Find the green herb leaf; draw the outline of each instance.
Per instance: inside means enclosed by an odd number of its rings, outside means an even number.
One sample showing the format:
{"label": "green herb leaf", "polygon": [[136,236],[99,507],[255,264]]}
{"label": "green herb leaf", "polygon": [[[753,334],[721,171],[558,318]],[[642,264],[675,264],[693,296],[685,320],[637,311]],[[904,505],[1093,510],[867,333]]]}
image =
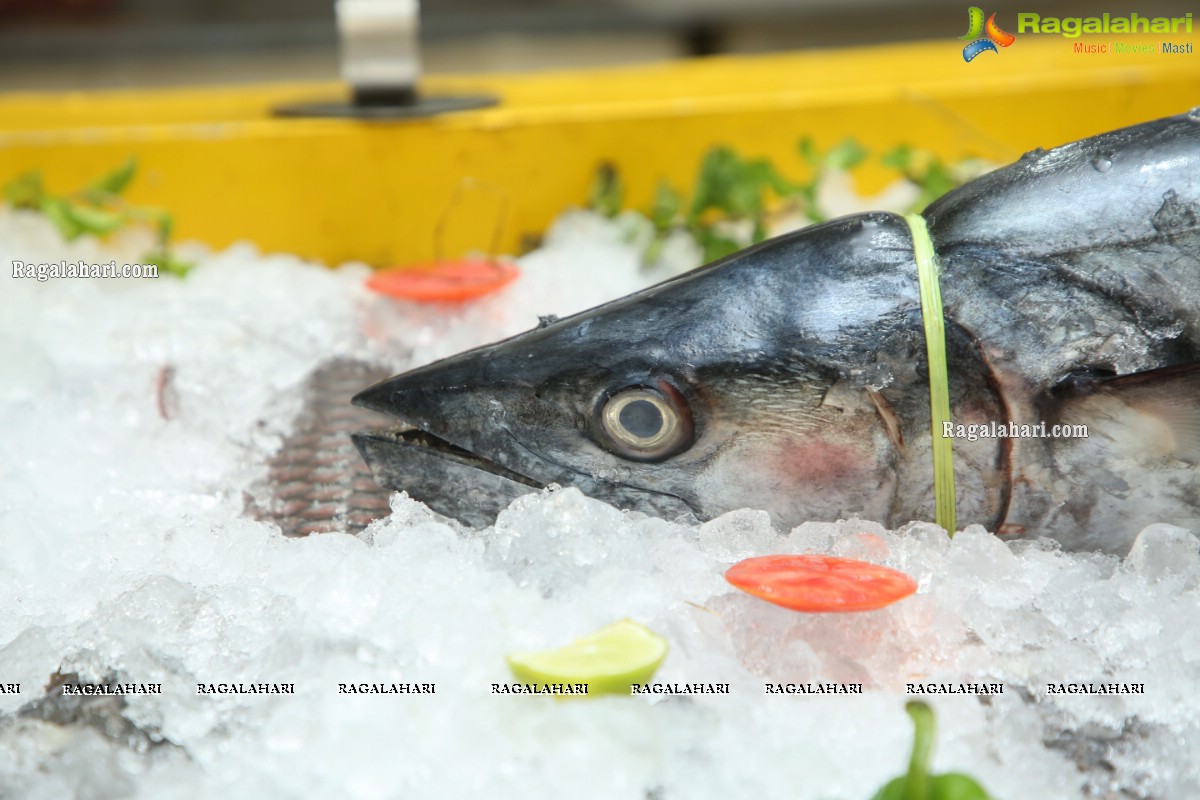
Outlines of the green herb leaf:
{"label": "green herb leaf", "polygon": [[908,145],[900,145],[883,156],[882,163],[902,172],[908,180],[915,184],[920,190],[917,200],[908,208],[908,213],[918,213],[935,200],[961,184],[951,167],[935,155],[922,151],[917,151]]}
{"label": "green herb leaf", "polygon": [[725,257],[741,249],[741,245],[733,240],[715,233],[709,228],[699,230],[698,236],[703,252],[703,258],[706,263]]}
{"label": "green herb leaf", "polygon": [[771,163],[765,159],[744,160],[728,147],[721,146],[711,149],[705,156],[697,181],[697,186],[688,217],[689,225],[697,225],[703,212],[713,209],[721,211],[733,218],[750,218],[761,224],[764,209],[764,191],[770,189],[781,195],[793,193],[797,188],[779,174]]}
{"label": "green herb leaf", "polygon": [[815,143],[810,136],[805,136],[798,141],[798,150],[801,156],[806,162],[815,167],[821,166],[822,160],[820,154],[816,147]]}
{"label": "green herb leaf", "polygon": [[15,208],[21,208],[36,209],[40,208],[44,193],[41,172],[32,170],[24,173],[7,183],[4,187],[4,198]]}
{"label": "green herb leaf", "polygon": [[654,265],[661,259],[666,240],[662,234],[655,236],[642,254],[642,261],[643,267]]}
{"label": "green herb leaf", "polygon": [[901,144],[881,156],[881,163],[885,166],[907,173],[911,167],[913,160],[913,148],[909,145],[905,144]]}
{"label": "green herb leaf", "polygon": [[74,222],[80,233],[85,233],[101,236],[114,232],[124,226],[128,222],[126,213],[110,211],[64,200],[61,206],[62,212]]}
{"label": "green herb leaf", "polygon": [[164,249],[172,234],[174,222],[171,214],[162,208],[143,206],[137,208],[136,211],[141,219],[155,226],[160,244]]}
{"label": "green herb leaf", "polygon": [[160,271],[180,277],[184,277],[195,265],[178,257],[169,251],[165,250],[156,250],[142,257],[142,264],[156,264]]}
{"label": "green herb leaf", "polygon": [[690,211],[688,215],[690,225],[698,222],[701,215],[707,208],[716,208],[728,211],[728,199],[733,182],[733,163],[736,157],[730,149],[722,145],[709,150],[702,161]]}
{"label": "green herb leaf", "polygon": [[98,193],[109,195],[119,195],[130,183],[136,172],[137,162],[135,157],[130,156],[125,162],[115,169],[92,182],[86,187],[85,192]]}
{"label": "green herb leaf", "polygon": [[935,158],[927,166],[924,172],[917,177],[915,181],[921,189],[921,194],[911,211],[915,213],[920,211],[935,200],[958,186],[959,182],[953,175],[947,165]]}
{"label": "green herb leaf", "polygon": [[794,193],[805,216],[814,222],[824,221],[827,215],[817,206],[817,190],[826,172],[830,169],[851,169],[866,158],[867,152],[854,138],[848,137],[826,154],[822,154],[811,137],[805,136],[798,143],[798,150],[802,158],[814,168],[812,174],[808,180],[795,186]]}
{"label": "green herb leaf", "polygon": [[657,187],[654,202],[649,215],[654,227],[660,232],[667,230],[674,224],[682,206],[682,198],[671,186],[664,181],[660,181]]}
{"label": "green herb leaf", "polygon": [[598,166],[589,190],[588,199],[588,208],[607,217],[615,217],[621,209],[624,199],[625,189],[616,167],[611,162],[603,162]]}
{"label": "green herb leaf", "polygon": [[70,210],[70,204],[64,199],[53,196],[43,196],[40,203],[40,210],[55,226],[59,232],[66,240],[71,241],[79,237],[85,231]]}
{"label": "green herb leaf", "polygon": [[[796,143],[800,157],[812,167],[809,178],[798,182],[788,179],[767,159],[746,159],[728,146],[714,146],[704,154],[690,198],[663,181],[658,184],[653,203],[646,213],[657,235],[648,240],[643,257],[644,263],[653,263],[659,258],[667,234],[684,226],[701,246],[706,261],[722,257],[748,243],[713,232],[719,222],[748,220],[751,227],[750,243],[762,241],[767,235],[767,208],[772,195],[787,201],[791,211],[798,211],[813,222],[823,222],[828,216],[817,204],[818,187],[831,170],[851,170],[862,164],[870,153],[854,137],[847,137],[827,151],[820,150],[812,138],[805,136]],[[918,197],[906,212],[915,213],[960,183],[953,169],[931,154],[903,143],[879,157],[882,164],[903,174],[919,188]],[[588,208],[609,217],[617,216],[623,204],[625,188],[614,166],[606,163],[599,166],[589,191]],[[162,236],[164,243],[169,232],[169,222]]]}
{"label": "green herb leaf", "polygon": [[853,137],[848,137],[828,152],[825,161],[826,166],[834,169],[849,170],[857,166],[867,158],[868,152]]}
{"label": "green herb leaf", "polygon": [[181,276],[185,275],[193,265],[175,256],[169,246],[173,225],[173,217],[165,209],[133,206],[123,203],[118,196],[128,185],[135,175],[137,163],[132,155],[118,167],[66,197],[45,193],[41,175],[37,170],[24,173],[3,186],[4,198],[17,208],[34,208],[42,212],[68,242],[84,234],[107,235],[132,222],[148,223],[155,227],[158,241],[157,248],[143,259],[144,263],[157,265],[160,271]]}
{"label": "green herb leaf", "polygon": [[780,198],[786,198],[797,194],[801,189],[801,185],[791,181],[778,172],[772,167],[770,174],[766,178],[766,183]]}

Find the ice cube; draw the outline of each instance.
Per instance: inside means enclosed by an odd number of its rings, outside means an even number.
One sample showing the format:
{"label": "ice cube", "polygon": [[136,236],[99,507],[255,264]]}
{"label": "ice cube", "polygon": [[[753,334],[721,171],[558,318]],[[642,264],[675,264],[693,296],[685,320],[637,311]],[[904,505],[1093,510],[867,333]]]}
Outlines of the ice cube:
{"label": "ice cube", "polygon": [[1189,530],[1165,523],[1158,523],[1146,527],[1138,535],[1125,559],[1125,565],[1139,574],[1150,579],[1159,579],[1170,576],[1200,577],[1200,539]]}

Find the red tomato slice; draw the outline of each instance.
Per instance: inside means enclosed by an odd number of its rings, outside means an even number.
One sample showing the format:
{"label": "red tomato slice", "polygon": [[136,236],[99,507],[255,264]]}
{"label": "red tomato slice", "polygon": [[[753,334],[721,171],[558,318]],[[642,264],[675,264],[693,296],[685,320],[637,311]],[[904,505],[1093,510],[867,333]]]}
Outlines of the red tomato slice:
{"label": "red tomato slice", "polygon": [[519,277],[519,269],[513,264],[496,260],[464,259],[380,270],[367,279],[366,284],[370,289],[393,297],[420,302],[459,302],[477,298],[498,290]]}
{"label": "red tomato slice", "polygon": [[749,558],[734,565],[725,574],[726,580],[737,588],[782,607],[805,612],[844,612],[874,610],[884,607],[914,593],[918,586],[910,577],[896,570],[867,562],[821,555],[777,555]]}

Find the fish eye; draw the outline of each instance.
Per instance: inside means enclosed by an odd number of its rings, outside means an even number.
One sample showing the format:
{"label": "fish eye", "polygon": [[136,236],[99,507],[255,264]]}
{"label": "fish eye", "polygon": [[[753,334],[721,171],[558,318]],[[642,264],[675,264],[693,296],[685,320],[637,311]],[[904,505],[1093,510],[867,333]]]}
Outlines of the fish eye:
{"label": "fish eye", "polygon": [[640,461],[660,461],[677,454],[691,445],[693,437],[693,428],[690,410],[685,399],[669,384],[662,383],[659,387],[634,386],[618,391],[606,400],[600,412],[600,424],[607,440],[608,449],[623,458]]}

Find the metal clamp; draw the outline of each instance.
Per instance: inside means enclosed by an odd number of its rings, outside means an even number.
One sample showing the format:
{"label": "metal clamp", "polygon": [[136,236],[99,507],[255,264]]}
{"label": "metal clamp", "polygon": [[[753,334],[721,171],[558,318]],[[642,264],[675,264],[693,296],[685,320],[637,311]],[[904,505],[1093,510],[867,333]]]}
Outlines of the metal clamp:
{"label": "metal clamp", "polygon": [[287,116],[348,117],[366,119],[389,119],[426,116],[452,111],[485,107],[497,103],[495,98],[482,96],[422,97],[418,90],[421,68],[419,54],[419,0],[336,0],[336,11],[341,43],[341,74],[351,89],[351,101],[303,103],[276,108],[276,114]]}
{"label": "metal clamp", "polygon": [[337,0],[336,11],[341,41],[341,73],[344,80],[352,87],[355,103],[359,105],[405,105],[416,101],[416,88],[421,71],[418,47],[419,6],[417,0]]}

